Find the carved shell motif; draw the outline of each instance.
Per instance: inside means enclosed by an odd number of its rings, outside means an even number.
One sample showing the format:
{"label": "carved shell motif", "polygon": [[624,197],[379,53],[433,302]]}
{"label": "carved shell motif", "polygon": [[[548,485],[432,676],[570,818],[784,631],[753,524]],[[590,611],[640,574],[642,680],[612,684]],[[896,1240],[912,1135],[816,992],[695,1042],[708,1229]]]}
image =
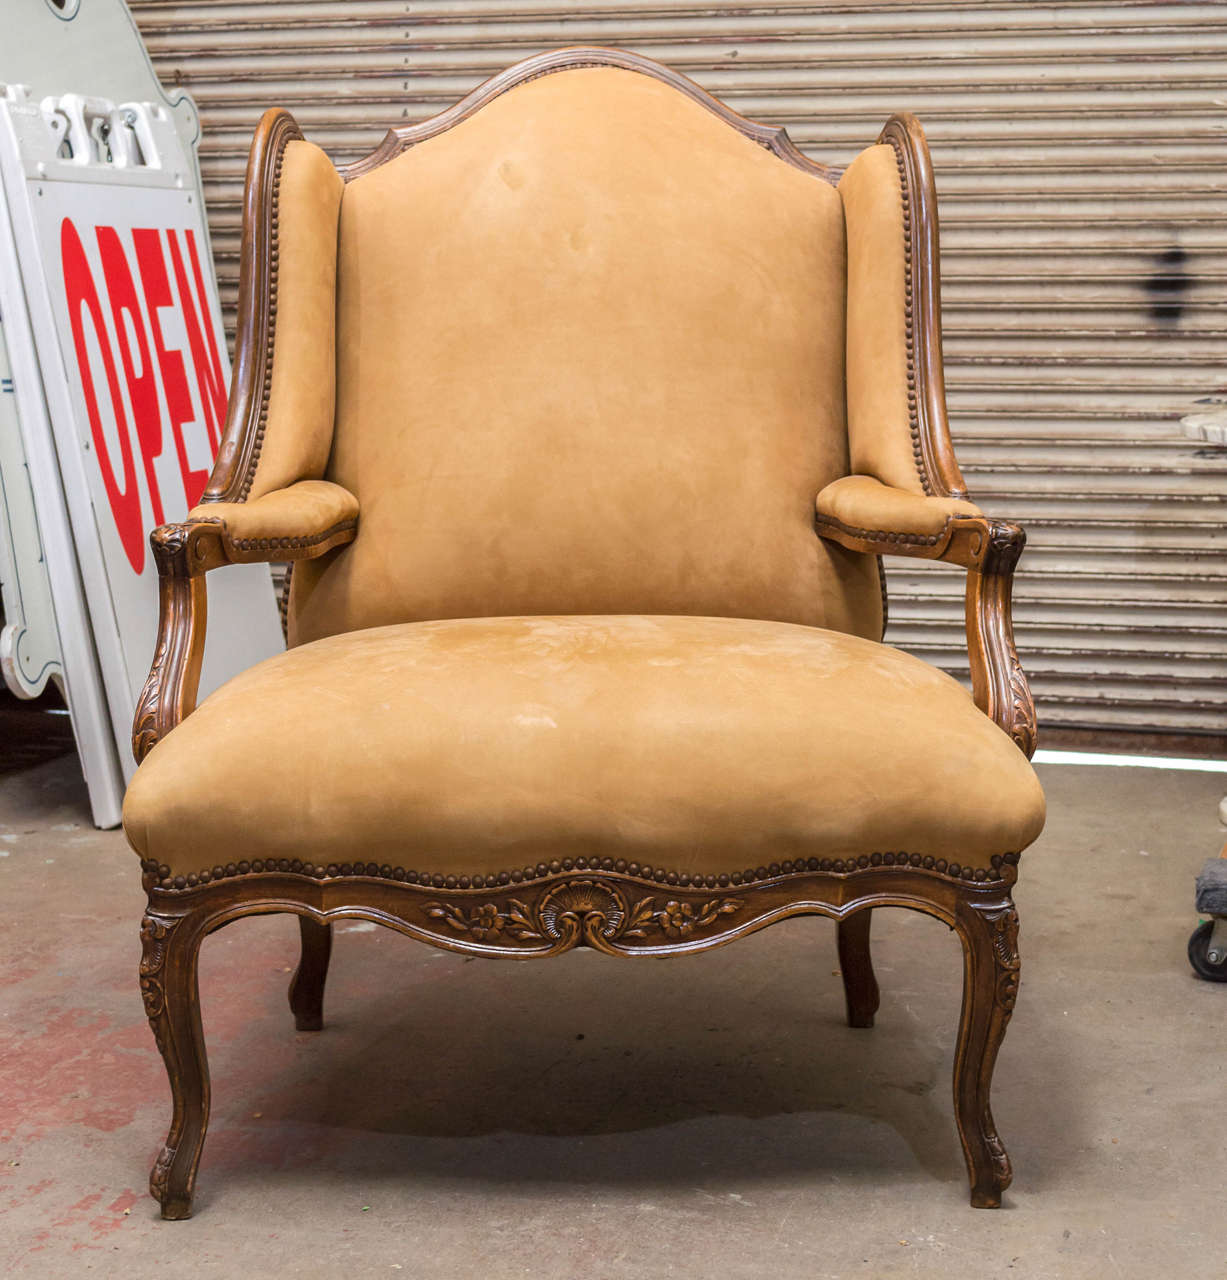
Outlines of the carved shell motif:
{"label": "carved shell motif", "polygon": [[587,879],[568,882],[550,890],[540,900],[537,906],[537,917],[545,934],[553,939],[560,939],[573,929],[599,932],[602,937],[613,939],[624,930],[627,918],[627,905],[623,894],[616,888]]}

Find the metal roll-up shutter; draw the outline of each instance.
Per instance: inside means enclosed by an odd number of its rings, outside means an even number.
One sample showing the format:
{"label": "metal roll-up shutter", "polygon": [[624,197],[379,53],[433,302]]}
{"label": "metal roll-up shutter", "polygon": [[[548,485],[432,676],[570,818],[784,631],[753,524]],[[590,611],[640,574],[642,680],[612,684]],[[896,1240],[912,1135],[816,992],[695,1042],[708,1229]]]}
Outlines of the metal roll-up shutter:
{"label": "metal roll-up shutter", "polygon": [[[1042,6],[996,0],[937,3],[601,3],[511,5],[499,0],[328,0],[254,3],[134,0],[132,8],[163,82],[185,86],[199,102],[204,130],[201,158],[223,299],[232,308],[238,267],[242,175],[251,132],[265,105],[290,107],[310,137],[343,161],[371,149],[387,125],[433,115],[488,75],[533,52],[565,44],[618,44],[671,64],[750,117],[784,125],[807,153],[845,165],[896,108],[915,111],[928,129],[941,201],[947,374],[953,432],[973,496],[991,513],[1022,520],[1031,538],[1016,585],[1018,642],[1038,698],[1042,726],[1227,734],[1227,452],[1182,434],[1180,418],[1227,397],[1227,91],[1227,9],[1218,4],[1066,3]],[[891,640],[965,677],[960,572],[900,560],[891,564]]]}

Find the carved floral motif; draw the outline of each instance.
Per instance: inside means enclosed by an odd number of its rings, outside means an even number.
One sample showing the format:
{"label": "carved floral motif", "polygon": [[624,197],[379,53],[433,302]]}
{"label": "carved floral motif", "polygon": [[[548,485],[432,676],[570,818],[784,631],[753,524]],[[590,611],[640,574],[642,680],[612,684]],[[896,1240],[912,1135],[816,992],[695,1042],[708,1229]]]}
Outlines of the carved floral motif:
{"label": "carved floral motif", "polygon": [[[457,932],[465,933],[480,941],[493,940],[503,933],[505,926],[513,913],[523,918],[525,910],[521,904],[513,901],[509,906],[509,911],[505,915],[493,902],[469,909],[458,905],[434,903],[429,904],[426,909],[427,915],[442,920]],[[514,932],[515,937],[532,937],[539,936],[530,931],[526,933]]]}
{"label": "carved floral motif", "polygon": [[653,918],[668,937],[684,938],[714,922],[718,916],[734,913],[742,904],[736,899],[713,899],[697,907],[685,901],[668,901],[662,910],[654,913]]}

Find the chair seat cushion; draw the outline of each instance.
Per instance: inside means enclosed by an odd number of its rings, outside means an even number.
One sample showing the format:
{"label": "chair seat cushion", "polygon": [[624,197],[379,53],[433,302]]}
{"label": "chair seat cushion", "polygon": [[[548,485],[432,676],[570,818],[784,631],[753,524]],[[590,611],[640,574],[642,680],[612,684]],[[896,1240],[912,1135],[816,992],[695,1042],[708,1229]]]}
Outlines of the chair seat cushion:
{"label": "chair seat cushion", "polygon": [[844,634],[791,624],[723,618],[620,615],[478,618],[397,625],[327,637],[264,661],[223,686],[150,752],[128,789],[123,820],[131,846],[167,880],[191,883],[253,868],[303,870],[318,877],[357,872],[403,878],[498,875],[582,857],[590,867],[609,859],[692,876],[744,872],[813,858],[835,870],[904,859],[979,880],[1036,838],[1045,820],[1043,794],[1027,759],[952,678],[897,649]]}

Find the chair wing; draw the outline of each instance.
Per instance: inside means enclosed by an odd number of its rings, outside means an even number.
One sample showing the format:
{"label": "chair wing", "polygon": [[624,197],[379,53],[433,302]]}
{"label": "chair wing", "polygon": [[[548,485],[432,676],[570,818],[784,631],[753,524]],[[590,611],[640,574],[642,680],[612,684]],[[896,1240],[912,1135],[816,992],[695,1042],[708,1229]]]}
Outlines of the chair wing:
{"label": "chair wing", "polygon": [[305,140],[289,113],[271,108],[263,117],[255,138],[247,172],[236,359],[223,445],[202,502],[233,502],[258,497],[303,480],[323,478],[333,438],[335,403],[336,246],[343,180],[321,149]]}
{"label": "chair wing", "polygon": [[877,144],[860,153],[838,182],[846,213],[848,265],[848,418],[851,473],[872,477],[899,490],[946,497],[967,498],[966,488],[951,445],[946,413],[941,343],[937,206],[927,146],[918,120],[907,114],[891,117]]}

